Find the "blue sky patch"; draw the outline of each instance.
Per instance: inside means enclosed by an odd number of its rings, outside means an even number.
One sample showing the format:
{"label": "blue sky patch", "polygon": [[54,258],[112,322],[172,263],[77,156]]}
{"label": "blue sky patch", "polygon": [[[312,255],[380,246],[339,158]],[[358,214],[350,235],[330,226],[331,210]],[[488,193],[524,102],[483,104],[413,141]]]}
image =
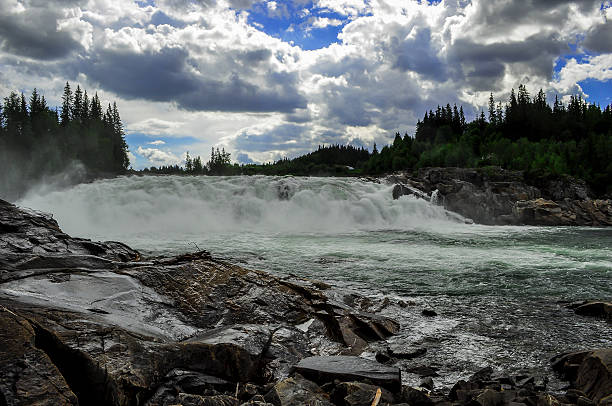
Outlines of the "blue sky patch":
{"label": "blue sky patch", "polygon": [[603,107],[612,103],[612,80],[602,81],[594,79],[588,79],[578,83],[586,94],[590,96],[587,99],[588,102],[599,103]]}
{"label": "blue sky patch", "polygon": [[293,2],[273,1],[268,1],[255,4],[249,11],[249,23],[258,29],[269,35],[300,47],[305,50],[312,50],[326,47],[333,43],[339,42],[338,35],[342,30],[345,24],[350,21],[347,16],[325,9],[315,7],[312,1],[300,5]]}

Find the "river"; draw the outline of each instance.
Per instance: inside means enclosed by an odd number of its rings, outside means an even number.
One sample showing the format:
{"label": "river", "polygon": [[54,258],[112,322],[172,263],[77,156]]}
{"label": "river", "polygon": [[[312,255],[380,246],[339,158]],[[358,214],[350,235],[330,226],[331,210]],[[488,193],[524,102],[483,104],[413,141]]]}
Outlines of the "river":
{"label": "river", "polygon": [[[579,299],[612,299],[612,228],[525,227],[476,225],[425,200],[407,196],[392,200],[392,186],[352,178],[228,177],[131,176],[80,184],[67,190],[30,194],[16,204],[52,213],[64,231],[72,235],[94,239],[122,241],[148,255],[174,254],[203,249],[231,262],[283,276],[292,275],[322,280],[344,294],[353,292],[376,300],[376,312],[398,319],[403,329],[385,345],[427,349],[426,355],[403,363],[404,370],[424,365],[438,369],[437,385],[446,386],[486,365],[509,372],[544,374],[550,357],[562,351],[612,346],[612,331],[606,321],[576,316],[565,304]],[[425,317],[420,313],[425,307],[437,311],[437,317]],[[417,374],[405,373],[408,384],[418,380]]]}

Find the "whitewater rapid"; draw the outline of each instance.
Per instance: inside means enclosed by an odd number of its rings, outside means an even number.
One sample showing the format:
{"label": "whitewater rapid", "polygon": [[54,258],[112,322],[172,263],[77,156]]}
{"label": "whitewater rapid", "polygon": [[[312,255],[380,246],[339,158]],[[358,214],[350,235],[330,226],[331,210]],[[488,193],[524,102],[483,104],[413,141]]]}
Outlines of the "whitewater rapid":
{"label": "whitewater rapid", "polygon": [[[58,191],[32,192],[16,204],[52,213],[64,231],[74,236],[122,241],[148,255],[177,254],[206,248],[215,256],[246,267],[266,271],[283,276],[292,275],[323,280],[345,294],[354,292],[389,303],[376,311],[399,320],[403,331],[391,341],[403,346],[428,348],[426,355],[413,362],[440,368],[437,384],[451,384],[484,366],[519,372],[537,372],[548,367],[548,359],[559,352],[612,345],[612,341],[606,321],[578,317],[563,304],[576,299],[612,299],[612,229],[552,227],[507,227],[466,224],[466,220],[431,202],[411,196],[392,199],[392,186],[351,178],[313,178],[248,176],[228,177],[133,176],[98,181]],[[424,318],[420,311],[427,306],[437,310],[438,318]]]}
{"label": "whitewater rapid", "polygon": [[139,177],[133,176],[78,185],[72,189],[43,194],[31,193],[19,202],[20,205],[34,207],[51,212],[62,221],[62,226],[68,233],[89,234],[93,232],[125,234],[142,233],[206,233],[236,231],[315,233],[334,233],[364,230],[394,229],[399,230],[451,226],[462,222],[460,216],[448,212],[442,207],[412,196],[406,196],[396,200],[392,199],[392,186],[348,178],[307,178],[255,176],[247,177],[184,177],[176,176],[154,177]]}

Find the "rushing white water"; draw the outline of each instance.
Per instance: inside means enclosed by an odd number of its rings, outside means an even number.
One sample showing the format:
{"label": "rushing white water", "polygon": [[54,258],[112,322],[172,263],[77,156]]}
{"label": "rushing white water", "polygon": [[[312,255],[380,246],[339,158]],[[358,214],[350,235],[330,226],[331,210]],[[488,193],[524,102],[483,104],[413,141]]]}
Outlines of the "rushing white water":
{"label": "rushing white water", "polygon": [[70,190],[41,195],[31,194],[19,203],[48,210],[61,220],[63,229],[72,234],[130,235],[145,233],[176,234],[257,231],[255,232],[338,233],[359,230],[428,228],[451,226],[462,219],[424,200],[408,196],[398,200],[391,199],[391,186],[351,179],[272,177],[185,177],[169,176],[165,177],[132,177],[101,181],[90,184],[82,184]]}
{"label": "rushing white water", "polygon": [[[431,202],[408,195],[393,201],[391,186],[345,178],[244,177],[146,177],[120,178],[79,185],[68,190],[31,194],[17,204],[52,213],[66,233],[83,237],[119,240],[149,254],[170,254],[205,249],[229,261],[283,275],[292,274],[324,280],[344,292],[356,291],[373,297],[389,299],[389,305],[377,310],[401,321],[402,333],[393,339],[399,345],[428,347],[426,356],[412,362],[440,367],[444,374],[438,381],[446,385],[484,365],[513,370],[539,370],[547,365],[549,357],[560,351],[612,345],[609,327],[603,320],[577,317],[558,302],[591,298],[612,299],[612,229],[542,227],[495,227],[467,224],[461,216],[445,211],[436,196]],[[440,315],[433,319],[424,318],[419,311],[426,306],[434,307]]]}

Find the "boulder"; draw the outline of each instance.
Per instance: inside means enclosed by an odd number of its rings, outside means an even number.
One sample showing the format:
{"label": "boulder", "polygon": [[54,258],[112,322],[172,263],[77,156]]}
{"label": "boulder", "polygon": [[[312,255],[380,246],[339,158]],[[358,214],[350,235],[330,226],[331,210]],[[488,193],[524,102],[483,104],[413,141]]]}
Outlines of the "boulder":
{"label": "boulder", "polygon": [[387,350],[388,355],[393,358],[400,359],[412,359],[423,356],[427,353],[427,348],[419,348],[407,347],[404,345],[398,344],[394,344],[396,345],[389,346]]}
{"label": "boulder", "polygon": [[401,393],[400,397],[401,401],[407,403],[412,406],[433,406],[434,402],[425,392],[415,388],[405,386],[401,388]]}
{"label": "boulder", "polygon": [[609,320],[612,320],[612,303],[608,302],[600,301],[590,301],[578,306],[574,310],[577,314],[582,315],[589,316],[598,317]]}
{"label": "boulder", "polygon": [[534,225],[572,225],[575,220],[575,216],[572,218],[569,214],[563,212],[562,208],[556,203],[554,201],[546,200],[542,198],[531,200],[520,200],[516,202],[512,210],[514,215],[521,224]]}
{"label": "boulder", "polygon": [[393,188],[392,193],[393,199],[396,200],[403,196],[414,196],[425,200],[430,201],[430,196],[424,192],[414,187],[402,184],[396,184]]}
{"label": "boulder", "polygon": [[551,360],[553,369],[561,374],[565,379],[569,380],[573,387],[579,391],[575,397],[580,397],[581,393],[596,403],[612,394],[612,349],[602,349],[598,350],[561,354]]}
{"label": "boulder", "polygon": [[497,391],[490,389],[486,389],[481,392],[477,397],[476,395],[475,401],[478,405],[483,406],[502,406],[504,403],[504,396],[502,392]]}
{"label": "boulder", "polygon": [[305,377],[321,384],[334,381],[336,379],[343,381],[368,381],[373,384],[381,386],[388,389],[393,392],[398,392],[401,388],[400,368],[386,366],[377,362],[354,356],[316,356],[306,358],[300,361],[296,367],[296,371]]}
{"label": "boulder", "polygon": [[343,382],[335,386],[334,390],[330,393],[330,398],[335,405],[342,406],[371,406],[373,400],[378,390],[381,389],[381,395],[380,402],[383,404],[395,403],[395,398],[392,393],[385,389],[377,386],[368,384],[361,382]]}
{"label": "boulder", "polygon": [[277,383],[264,397],[265,401],[276,406],[311,405],[314,406],[332,406],[329,400],[329,395],[322,390],[319,386],[298,374],[294,376],[283,380]]}
{"label": "boulder", "polygon": [[425,377],[420,381],[419,386],[421,387],[431,391],[432,390],[434,389],[434,382],[432,378],[430,377]]}
{"label": "boulder", "polygon": [[576,378],[574,384],[577,388],[584,392],[591,400],[598,403],[602,399],[612,394],[612,349],[604,349],[591,352],[583,360],[578,369]]}

